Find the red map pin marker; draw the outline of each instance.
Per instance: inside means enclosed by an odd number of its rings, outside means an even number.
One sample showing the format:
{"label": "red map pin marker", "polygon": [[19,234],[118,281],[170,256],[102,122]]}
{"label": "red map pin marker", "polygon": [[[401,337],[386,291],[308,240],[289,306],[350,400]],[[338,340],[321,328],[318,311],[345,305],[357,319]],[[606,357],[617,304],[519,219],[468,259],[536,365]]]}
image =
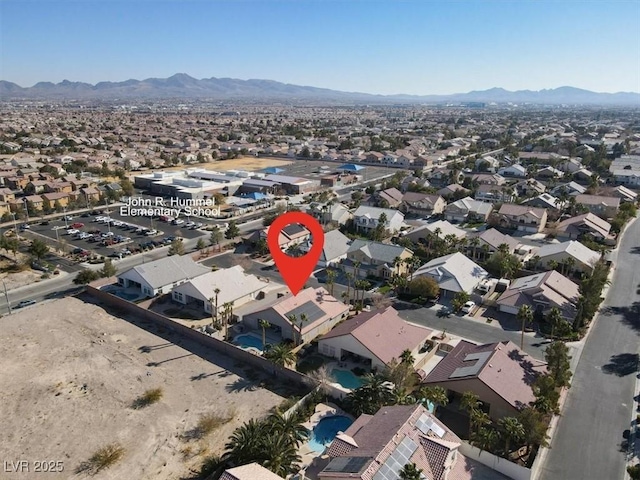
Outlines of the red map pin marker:
{"label": "red map pin marker", "polygon": [[[323,249],[324,241],[324,231],[318,221],[310,215],[302,212],[288,212],[276,218],[269,228],[267,236],[267,245],[278,269],[287,285],[294,296],[300,291],[310,276],[317,263]],[[279,240],[281,231],[290,224],[301,224],[309,230],[312,236],[312,247],[308,253],[301,257],[291,257],[281,250]]]}

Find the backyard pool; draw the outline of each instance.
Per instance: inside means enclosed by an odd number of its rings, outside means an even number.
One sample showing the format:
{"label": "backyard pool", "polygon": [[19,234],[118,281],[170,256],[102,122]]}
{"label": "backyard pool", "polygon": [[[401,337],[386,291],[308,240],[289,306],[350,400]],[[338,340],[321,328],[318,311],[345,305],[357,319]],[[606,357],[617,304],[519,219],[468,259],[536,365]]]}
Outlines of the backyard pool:
{"label": "backyard pool", "polygon": [[261,351],[265,349],[264,348],[261,338],[248,334],[244,334],[236,337],[233,341],[233,343],[245,349],[250,347],[255,348]]}
{"label": "backyard pool", "polygon": [[112,293],[117,296],[126,300],[131,301],[136,300],[139,296],[139,294],[135,293],[130,293],[120,290],[116,291]]}
{"label": "backyard pool", "polygon": [[345,388],[352,389],[356,389],[360,387],[364,383],[362,378],[355,375],[352,371],[334,368],[330,372],[335,381]]}
{"label": "backyard pool", "polygon": [[309,447],[315,452],[322,453],[340,431],[344,432],[353,422],[349,417],[343,416],[332,416],[321,419],[313,429],[310,436],[309,443]]}

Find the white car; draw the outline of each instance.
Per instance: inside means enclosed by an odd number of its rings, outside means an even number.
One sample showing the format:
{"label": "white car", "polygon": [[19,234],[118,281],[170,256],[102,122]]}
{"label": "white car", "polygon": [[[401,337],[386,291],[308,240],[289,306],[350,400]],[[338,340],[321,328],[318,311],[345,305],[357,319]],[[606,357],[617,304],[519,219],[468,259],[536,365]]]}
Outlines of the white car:
{"label": "white car", "polygon": [[476,305],[475,302],[471,301],[469,301],[465,303],[461,310],[463,313],[468,314],[474,309]]}
{"label": "white car", "polygon": [[175,219],[172,223],[175,225],[180,225],[184,223],[184,220],[179,219]]}
{"label": "white car", "polygon": [[65,232],[69,235],[74,235],[80,232],[79,230],[75,229],[70,229]]}

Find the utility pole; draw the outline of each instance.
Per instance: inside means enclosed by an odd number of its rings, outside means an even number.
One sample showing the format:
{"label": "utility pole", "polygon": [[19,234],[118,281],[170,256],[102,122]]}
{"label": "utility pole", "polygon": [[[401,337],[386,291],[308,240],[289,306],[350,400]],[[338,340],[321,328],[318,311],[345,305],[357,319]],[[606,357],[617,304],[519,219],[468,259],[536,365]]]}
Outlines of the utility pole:
{"label": "utility pole", "polygon": [[2,282],[3,284],[5,297],[7,304],[9,314],[13,313],[12,312],[11,305],[9,299],[7,290],[5,282],[3,277]]}

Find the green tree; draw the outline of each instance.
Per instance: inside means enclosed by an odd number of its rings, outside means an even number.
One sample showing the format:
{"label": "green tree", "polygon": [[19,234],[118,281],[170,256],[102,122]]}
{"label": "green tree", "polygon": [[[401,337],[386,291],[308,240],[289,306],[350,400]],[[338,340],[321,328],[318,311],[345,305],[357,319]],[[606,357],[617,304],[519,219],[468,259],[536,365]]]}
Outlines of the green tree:
{"label": "green tree", "polygon": [[439,294],[440,289],[438,284],[432,277],[428,276],[420,276],[415,278],[409,282],[409,290],[412,295],[428,299],[436,298]]}
{"label": "green tree", "polygon": [[470,301],[470,297],[468,293],[464,291],[460,291],[455,294],[453,299],[451,303],[452,307],[455,312],[459,312],[462,308],[466,302]]}
{"label": "green tree", "polygon": [[524,438],[525,434],[524,427],[516,417],[504,417],[499,419],[497,423],[500,430],[502,439],[504,443],[504,454],[505,458],[508,458],[510,453],[510,445],[514,442],[518,442]]}
{"label": "green tree", "polygon": [[206,245],[203,239],[201,238],[197,240],[196,249],[201,251],[204,250]]}
{"label": "green tree", "polygon": [[443,387],[437,386],[424,386],[419,389],[416,395],[420,400],[424,399],[434,405],[434,414],[439,406],[444,406],[448,404],[449,400],[446,391]]}
{"label": "green tree", "polygon": [[385,376],[378,374],[367,374],[363,385],[349,393],[346,398],[346,402],[350,411],[357,417],[364,413],[372,415],[376,413],[381,407],[394,404],[394,392],[392,387]]}
{"label": "green tree", "polygon": [[472,438],[473,442],[473,445],[482,450],[491,452],[493,451],[498,441],[498,433],[495,428],[489,427],[480,427],[477,432],[473,434]]}
{"label": "green tree", "polygon": [[100,269],[99,274],[101,277],[108,278],[116,275],[117,271],[116,267],[112,263],[111,259],[105,259],[105,261],[102,268]]}
{"label": "green tree", "polygon": [[552,307],[551,309],[545,317],[545,321],[551,329],[551,336],[552,340],[556,336],[562,337],[568,334],[571,330],[571,325],[564,319],[560,310],[556,307]]}
{"label": "green tree", "polygon": [[554,383],[557,388],[561,388],[569,385],[572,374],[570,370],[570,359],[568,347],[562,341],[555,341],[548,346],[545,351],[545,359],[547,363],[547,369],[554,381]]}
{"label": "green tree", "polygon": [[177,238],[172,241],[168,251],[168,255],[180,255],[178,256],[184,255],[185,251],[184,243],[182,238]]}
{"label": "green tree", "polygon": [[44,242],[38,239],[34,239],[29,247],[28,252],[38,261],[42,260],[46,256],[49,251],[49,246]]}
{"label": "green tree", "polygon": [[556,388],[554,378],[549,374],[544,374],[537,377],[532,386],[535,399],[533,403],[534,408],[540,412],[545,414],[552,413],[558,413],[559,393]]}
{"label": "green tree", "polygon": [[219,244],[222,239],[223,235],[218,226],[214,226],[211,231],[210,235],[209,240],[211,246],[216,245],[219,247]]}
{"label": "green tree", "polygon": [[402,480],[419,480],[422,478],[422,474],[423,470],[418,468],[415,463],[406,463],[402,469],[399,473],[399,478]]}
{"label": "green tree", "polygon": [[526,407],[520,411],[518,418],[524,429],[525,434],[522,440],[524,441],[527,448],[526,454],[528,455],[533,447],[548,446],[548,437],[547,433],[548,424],[543,413],[532,407]]}
{"label": "green tree", "polygon": [[80,270],[76,276],[73,281],[74,284],[80,285],[84,285],[96,280],[101,276],[97,272],[87,268]]}
{"label": "green tree", "polygon": [[464,391],[460,403],[460,408],[466,411],[469,417],[469,438],[471,438],[473,429],[473,418],[476,413],[481,411],[482,404],[479,399],[478,395],[471,391]]}
{"label": "green tree", "polygon": [[263,349],[266,344],[266,329],[271,327],[271,323],[266,320],[262,319],[261,318],[258,322],[258,323],[262,330],[262,341]]}
{"label": "green tree", "polygon": [[327,271],[327,278],[326,283],[329,287],[329,293],[332,297],[333,296],[335,281],[335,280],[337,276],[337,272],[333,269],[328,268]]}
{"label": "green tree", "polygon": [[240,233],[240,231],[235,221],[236,220],[229,221],[229,225],[225,233],[225,238],[226,238],[231,240],[236,238]]}
{"label": "green tree", "polygon": [[520,349],[524,349],[524,339],[525,327],[533,321],[533,311],[529,305],[522,305],[518,311],[517,315],[517,319],[521,322],[521,336]]}
{"label": "green tree", "polygon": [[283,367],[287,367],[295,364],[296,360],[296,355],[290,346],[284,343],[280,343],[271,347],[269,350],[264,353],[265,358],[266,358],[274,363]]}

